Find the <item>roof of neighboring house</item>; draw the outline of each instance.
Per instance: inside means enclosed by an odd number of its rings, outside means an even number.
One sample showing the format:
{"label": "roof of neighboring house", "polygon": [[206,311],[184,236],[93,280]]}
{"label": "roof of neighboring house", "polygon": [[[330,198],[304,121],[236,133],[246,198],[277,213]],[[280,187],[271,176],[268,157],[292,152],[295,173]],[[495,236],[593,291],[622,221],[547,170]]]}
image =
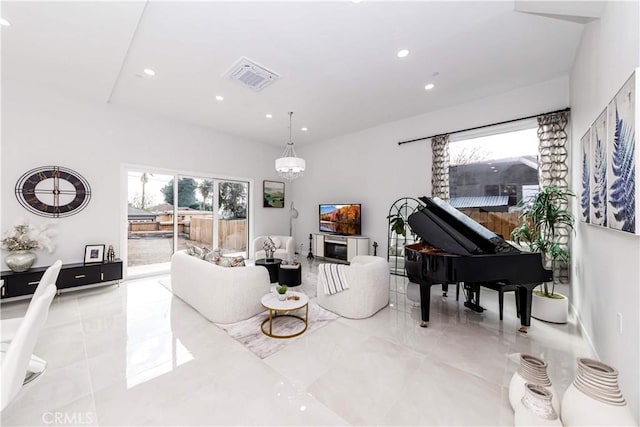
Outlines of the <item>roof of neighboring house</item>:
{"label": "roof of neighboring house", "polygon": [[142,217],[149,218],[153,218],[157,215],[155,214],[142,209],[137,208],[130,206],[128,206],[128,217],[136,217],[138,218]]}
{"label": "roof of neighboring house", "polygon": [[484,207],[507,206],[509,200],[509,196],[503,195],[499,196],[484,196],[464,197],[450,198],[449,203],[452,207],[459,208],[475,208]]}
{"label": "roof of neighboring house", "polygon": [[149,210],[154,212],[158,212],[173,211],[174,208],[172,204],[167,203],[163,203],[153,206],[149,207]]}

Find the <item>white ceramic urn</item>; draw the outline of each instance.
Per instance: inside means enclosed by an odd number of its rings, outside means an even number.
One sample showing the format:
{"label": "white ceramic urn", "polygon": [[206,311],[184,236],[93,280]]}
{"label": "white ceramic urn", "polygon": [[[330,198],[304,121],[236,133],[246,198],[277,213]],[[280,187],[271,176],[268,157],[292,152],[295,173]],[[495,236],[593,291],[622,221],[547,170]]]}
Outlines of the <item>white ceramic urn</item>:
{"label": "white ceramic urn", "polygon": [[512,408],[515,411],[516,406],[521,400],[525,394],[525,384],[528,383],[539,385],[544,387],[551,392],[552,398],[551,403],[556,413],[560,414],[560,402],[555,389],[548,376],[547,371],[547,364],[544,360],[532,355],[524,353],[520,355],[520,364],[517,371],[513,375],[509,384],[509,400]]}
{"label": "white ceramic urn", "polygon": [[614,368],[599,361],[586,358],[577,358],[578,370],[576,377],[563,396],[561,418],[564,426],[622,426],[637,425],[632,413],[622,394],[618,384],[618,371]]}

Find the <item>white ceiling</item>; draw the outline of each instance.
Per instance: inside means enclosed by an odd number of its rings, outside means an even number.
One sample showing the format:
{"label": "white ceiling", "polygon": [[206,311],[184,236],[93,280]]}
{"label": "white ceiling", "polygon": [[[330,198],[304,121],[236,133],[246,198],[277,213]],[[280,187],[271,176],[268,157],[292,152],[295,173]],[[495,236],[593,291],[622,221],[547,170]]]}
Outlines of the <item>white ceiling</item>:
{"label": "white ceiling", "polygon": [[[569,72],[582,29],[579,23],[516,12],[511,1],[483,2],[378,2],[365,0],[357,4],[346,0],[327,2],[2,2],[1,16],[11,22],[11,27],[2,27],[2,84],[9,84],[13,80],[48,86],[75,96],[123,105],[202,125],[261,142],[283,145],[288,138],[288,111],[294,111],[293,141],[298,145],[319,141],[561,76]],[[280,80],[258,93],[221,77],[240,56],[246,56],[282,76]],[[403,47],[410,50],[409,57],[397,59],[396,52]],[[142,76],[144,67],[156,70],[155,77]],[[431,81],[437,86],[429,92],[422,88]],[[215,101],[215,95],[224,95],[224,102]],[[309,132],[300,132],[302,126],[309,127]]]}

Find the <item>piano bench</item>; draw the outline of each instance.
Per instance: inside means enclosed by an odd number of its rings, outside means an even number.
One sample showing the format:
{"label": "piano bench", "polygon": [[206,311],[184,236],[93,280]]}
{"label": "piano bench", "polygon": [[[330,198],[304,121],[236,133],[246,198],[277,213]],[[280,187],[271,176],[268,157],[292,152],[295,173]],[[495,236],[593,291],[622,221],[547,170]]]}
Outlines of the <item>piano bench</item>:
{"label": "piano bench", "polygon": [[515,292],[517,288],[516,285],[506,284],[502,282],[489,282],[485,283],[482,283],[481,286],[497,291],[499,294],[499,316],[500,320],[503,320],[504,293],[505,292],[514,292],[517,314],[518,317],[520,317],[520,312],[518,296],[517,292]]}

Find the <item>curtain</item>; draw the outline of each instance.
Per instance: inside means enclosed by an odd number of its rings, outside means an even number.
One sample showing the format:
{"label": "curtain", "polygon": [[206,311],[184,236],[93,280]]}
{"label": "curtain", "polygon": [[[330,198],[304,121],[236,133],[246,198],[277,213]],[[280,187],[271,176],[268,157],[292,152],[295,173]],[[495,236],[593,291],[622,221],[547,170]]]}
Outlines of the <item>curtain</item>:
{"label": "curtain", "polygon": [[432,151],[432,196],[447,200],[449,199],[449,135],[440,135],[434,137],[431,139]]}
{"label": "curtain", "polygon": [[[553,186],[564,189],[569,189],[568,151],[567,146],[568,135],[566,130],[569,116],[569,112],[558,112],[538,116],[539,160],[539,183],[542,188]],[[569,283],[569,271],[566,265],[554,269],[554,282],[559,283]],[[569,248],[570,230],[565,227],[559,229],[559,245],[567,249]]]}

